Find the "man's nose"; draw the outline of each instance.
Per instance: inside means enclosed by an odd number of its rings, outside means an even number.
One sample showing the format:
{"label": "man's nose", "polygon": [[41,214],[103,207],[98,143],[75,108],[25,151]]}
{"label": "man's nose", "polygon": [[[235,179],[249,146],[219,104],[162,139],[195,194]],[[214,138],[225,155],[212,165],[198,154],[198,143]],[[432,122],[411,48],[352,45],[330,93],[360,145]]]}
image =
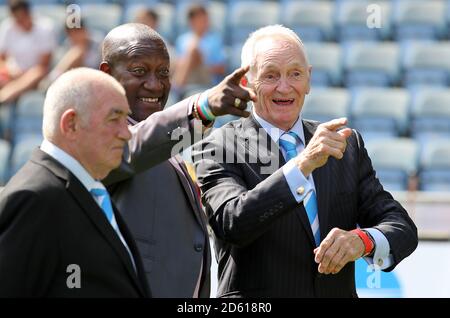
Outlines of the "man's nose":
{"label": "man's nose", "polygon": [[281,93],[287,93],[291,91],[292,87],[289,81],[286,77],[281,77],[278,82],[277,86],[277,90]]}
{"label": "man's nose", "polygon": [[144,87],[149,90],[158,90],[162,89],[162,84],[160,80],[155,74],[150,74],[146,79],[145,84],[144,82]]}
{"label": "man's nose", "polygon": [[131,139],[132,135],[128,127],[128,125],[126,122],[125,124],[121,126],[119,133],[119,138],[123,140],[127,141]]}

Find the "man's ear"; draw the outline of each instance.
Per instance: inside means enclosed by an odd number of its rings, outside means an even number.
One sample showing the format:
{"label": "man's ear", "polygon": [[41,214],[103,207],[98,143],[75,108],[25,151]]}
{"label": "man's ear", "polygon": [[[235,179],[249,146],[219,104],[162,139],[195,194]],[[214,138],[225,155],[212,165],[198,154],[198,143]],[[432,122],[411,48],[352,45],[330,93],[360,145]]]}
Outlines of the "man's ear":
{"label": "man's ear", "polygon": [[78,122],[78,117],[76,111],[73,109],[67,109],[62,115],[60,119],[60,130],[61,134],[67,138],[72,139],[73,139],[74,134],[80,129]]}
{"label": "man's ear", "polygon": [[99,68],[101,71],[111,75],[111,72],[112,70],[110,66],[107,61],[102,61]]}

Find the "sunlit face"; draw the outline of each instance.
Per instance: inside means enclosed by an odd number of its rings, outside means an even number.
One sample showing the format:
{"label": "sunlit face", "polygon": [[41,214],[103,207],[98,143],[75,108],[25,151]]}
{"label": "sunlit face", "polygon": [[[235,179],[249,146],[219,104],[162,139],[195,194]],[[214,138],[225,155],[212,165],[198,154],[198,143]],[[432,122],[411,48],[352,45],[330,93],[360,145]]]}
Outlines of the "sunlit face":
{"label": "sunlit face", "polygon": [[33,24],[31,15],[29,11],[22,9],[18,9],[12,13],[13,18],[16,24],[23,30],[27,32],[32,30],[32,26]]}
{"label": "sunlit face", "polygon": [[138,42],[129,45],[126,55],[111,68],[111,75],[119,81],[125,89],[128,101],[132,111],[131,117],[138,121],[142,121],[152,114],[163,109],[167,101],[169,94],[171,85],[169,76],[170,60],[167,50],[163,42]]}
{"label": "sunlit face", "polygon": [[305,55],[299,45],[291,40],[283,38],[268,38],[261,39],[256,45],[256,66],[251,84],[255,88],[258,98],[258,102],[254,104],[256,113],[261,117],[273,125],[286,131],[294,125],[298,118],[303,106],[305,95],[309,93],[310,85],[311,68],[307,63]]}
{"label": "sunlit face", "polygon": [[101,179],[107,176],[110,171],[118,167],[121,162],[125,144],[131,138],[131,134],[128,129],[127,116],[130,110],[125,96],[121,94],[116,90],[112,88],[108,89],[98,89],[97,102],[91,105],[90,113],[90,117],[87,125],[80,130],[77,137],[78,149],[78,159],[94,178]]}

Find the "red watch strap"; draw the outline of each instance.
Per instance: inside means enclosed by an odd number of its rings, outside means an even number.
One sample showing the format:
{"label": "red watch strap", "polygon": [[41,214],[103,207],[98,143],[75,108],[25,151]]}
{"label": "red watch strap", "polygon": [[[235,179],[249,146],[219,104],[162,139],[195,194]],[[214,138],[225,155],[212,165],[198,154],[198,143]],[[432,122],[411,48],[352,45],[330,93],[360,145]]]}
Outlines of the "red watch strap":
{"label": "red watch strap", "polygon": [[350,232],[352,232],[356,233],[361,239],[363,241],[365,248],[365,250],[363,256],[369,255],[372,251],[374,247],[374,244],[372,240],[365,231],[364,231],[360,229],[355,229]]}

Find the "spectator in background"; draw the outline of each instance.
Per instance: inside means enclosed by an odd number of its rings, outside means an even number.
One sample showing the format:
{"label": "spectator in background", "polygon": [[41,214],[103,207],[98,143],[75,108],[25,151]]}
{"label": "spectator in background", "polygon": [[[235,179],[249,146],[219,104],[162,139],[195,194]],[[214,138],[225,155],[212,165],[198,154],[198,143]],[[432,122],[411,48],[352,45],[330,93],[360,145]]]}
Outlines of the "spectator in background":
{"label": "spectator in background", "polygon": [[66,29],[67,39],[63,46],[66,51],[53,70],[49,73],[49,80],[52,81],[65,72],[73,68],[82,67],[87,67],[95,69],[97,68],[101,61],[101,45],[102,39],[97,37],[88,30],[82,20],[79,27],[70,28],[66,25],[65,31]]}
{"label": "spectator in background", "polygon": [[0,103],[7,103],[15,101],[21,94],[28,90],[35,88],[38,84],[46,75],[49,68],[52,52],[56,46],[56,42],[51,24],[44,20],[32,18],[29,2],[20,0],[10,0],[9,7],[12,19],[8,19],[3,22],[0,27]]}
{"label": "spectator in background", "polygon": [[225,57],[223,45],[220,35],[209,31],[209,19],[207,11],[202,5],[193,5],[188,11],[188,20],[191,31],[180,36],[176,41],[176,53],[178,57],[176,73],[174,75],[174,88],[182,95],[187,85],[192,84],[203,86],[210,86],[218,83],[222,78],[225,72]]}
{"label": "spectator in background", "polygon": [[148,9],[144,8],[137,11],[136,14],[134,21],[136,23],[141,23],[146,25],[150,27],[155,30],[157,30],[159,19],[159,17],[156,11],[152,9]]}

